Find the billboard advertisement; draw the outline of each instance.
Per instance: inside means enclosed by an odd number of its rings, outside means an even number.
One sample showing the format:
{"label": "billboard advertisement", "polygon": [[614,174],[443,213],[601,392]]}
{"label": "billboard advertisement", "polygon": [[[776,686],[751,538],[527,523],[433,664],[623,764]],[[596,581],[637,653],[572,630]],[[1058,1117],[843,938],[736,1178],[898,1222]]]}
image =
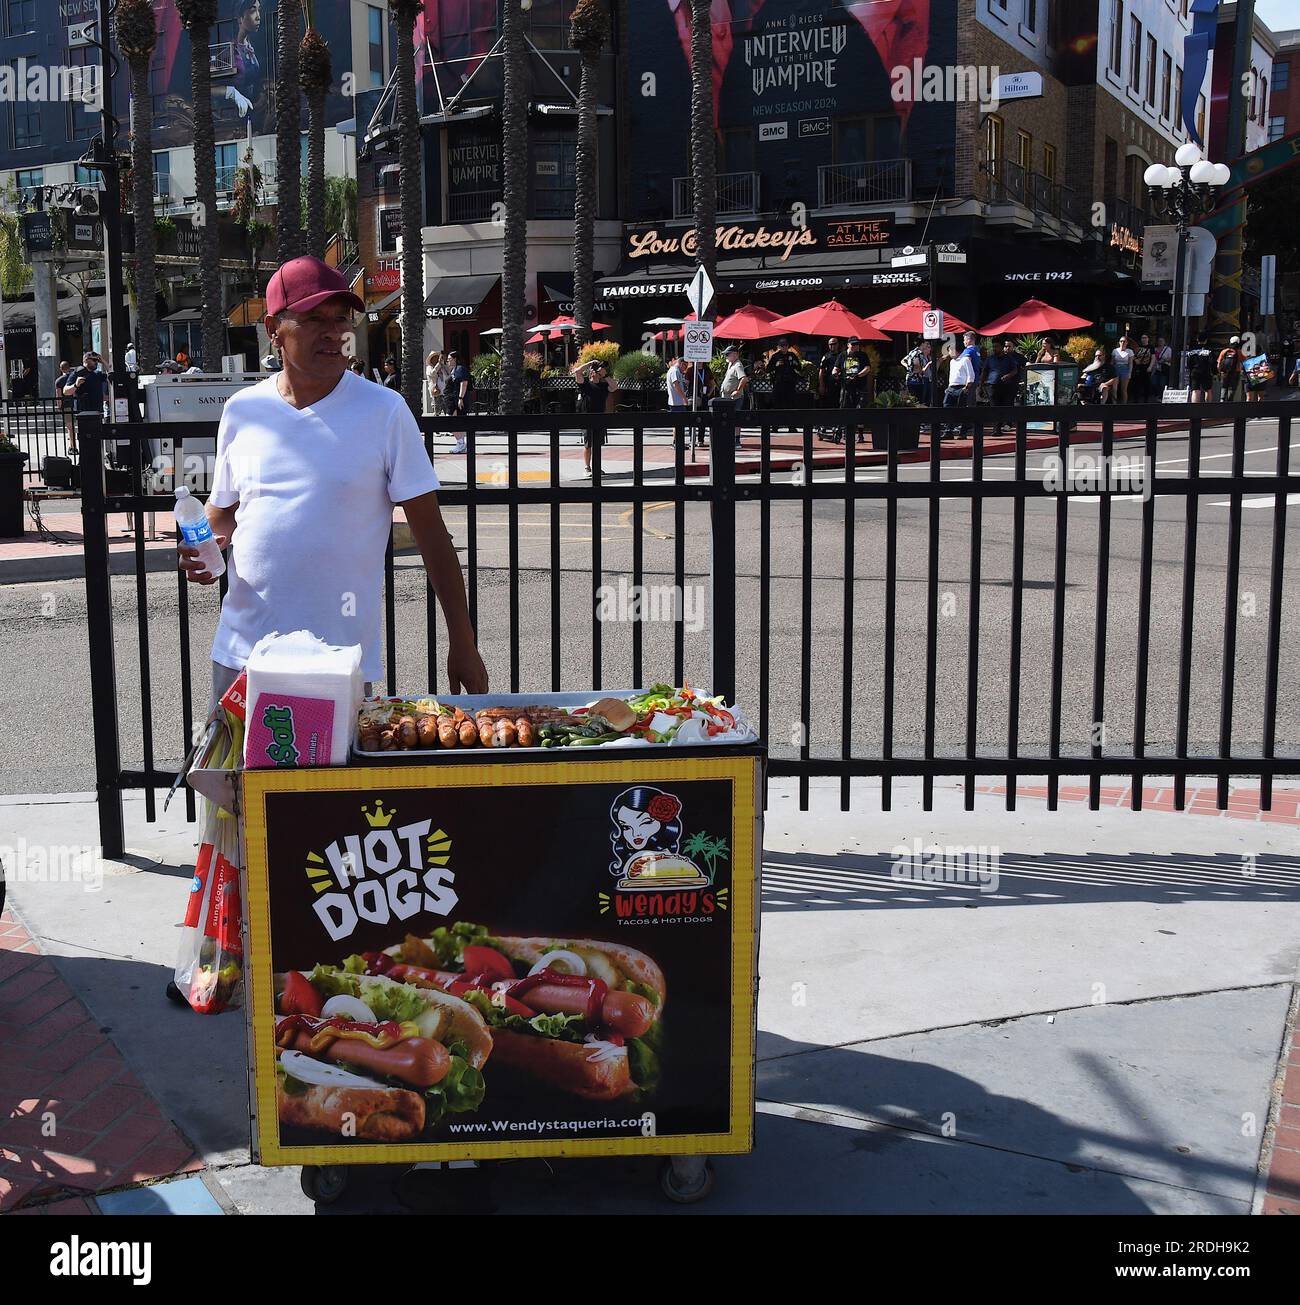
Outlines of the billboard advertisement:
{"label": "billboard advertisement", "polygon": [[[869,163],[911,155],[918,159],[952,150],[953,103],[896,88],[921,84],[915,73],[924,65],[951,65],[956,53],[955,6],[920,0],[717,0],[712,6],[716,126],[719,134],[719,172],[736,174],[757,173],[761,178],[760,212],[778,212],[798,202],[817,207],[819,165]],[[631,176],[640,179],[629,192],[634,216],[659,217],[672,192],[672,179],[688,174],[687,131],[664,132],[665,120],[686,123],[690,100],[690,5],[683,0],[645,0],[628,8],[630,58],[625,73],[631,144]]]}
{"label": "billboard advertisement", "polygon": [[246,776],[248,958],[258,1156],[268,1164],[379,1163],[542,1154],[714,1154],[748,1150],[752,1142],[758,756],[753,751],[709,758],[626,758],[600,762],[433,763],[420,766],[248,772]]}
{"label": "billboard advertisement", "polygon": [[[218,143],[242,140],[250,133],[255,136],[275,133],[277,10],[282,0],[218,0],[217,21],[210,31],[209,58],[215,138]],[[154,148],[175,148],[193,144],[193,125],[190,39],[182,24],[175,0],[163,0],[155,5],[159,27],[153,70],[155,94]],[[313,7],[314,24],[334,53],[334,83],[326,103],[326,125],[334,125],[352,115],[352,100],[342,93],[342,74],[351,71],[351,0],[317,0]],[[307,122],[303,103],[303,127]]]}

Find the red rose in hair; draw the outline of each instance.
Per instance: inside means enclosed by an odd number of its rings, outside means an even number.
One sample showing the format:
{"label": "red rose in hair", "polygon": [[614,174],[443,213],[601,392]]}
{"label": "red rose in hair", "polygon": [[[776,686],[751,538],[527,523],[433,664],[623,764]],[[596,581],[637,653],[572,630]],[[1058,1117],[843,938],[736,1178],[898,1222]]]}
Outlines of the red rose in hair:
{"label": "red rose in hair", "polygon": [[666,824],[676,819],[681,809],[681,804],[674,796],[662,794],[649,801],[648,812],[651,817],[662,824]]}

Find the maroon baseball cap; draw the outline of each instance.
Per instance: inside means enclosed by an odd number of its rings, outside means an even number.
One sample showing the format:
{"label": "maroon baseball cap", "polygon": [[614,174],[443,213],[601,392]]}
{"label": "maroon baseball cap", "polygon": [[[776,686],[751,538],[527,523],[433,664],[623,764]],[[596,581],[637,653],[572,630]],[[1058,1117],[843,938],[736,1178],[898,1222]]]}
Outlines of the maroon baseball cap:
{"label": "maroon baseball cap", "polygon": [[343,297],[356,311],[364,311],[364,303],[350,288],[345,278],[336,270],[314,256],[306,255],[286,262],[271,276],[266,295],[266,310],[269,315],[277,315],[285,311],[307,312],[330,298]]}

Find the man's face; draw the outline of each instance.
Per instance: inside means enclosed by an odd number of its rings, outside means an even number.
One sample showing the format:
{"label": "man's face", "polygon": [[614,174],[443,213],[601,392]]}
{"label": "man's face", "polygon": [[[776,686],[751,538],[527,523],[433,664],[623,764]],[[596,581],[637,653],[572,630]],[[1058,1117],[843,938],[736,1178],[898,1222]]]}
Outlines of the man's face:
{"label": "man's face", "polygon": [[337,298],[328,300],[304,313],[287,312],[266,318],[267,329],[279,349],[285,369],[316,380],[339,379],[347,366],[350,357],[344,350],[344,343],[352,337],[352,313],[346,301]]}
{"label": "man's face", "polygon": [[828,351],[837,351],[839,348],[839,341],[835,337],[828,340]]}

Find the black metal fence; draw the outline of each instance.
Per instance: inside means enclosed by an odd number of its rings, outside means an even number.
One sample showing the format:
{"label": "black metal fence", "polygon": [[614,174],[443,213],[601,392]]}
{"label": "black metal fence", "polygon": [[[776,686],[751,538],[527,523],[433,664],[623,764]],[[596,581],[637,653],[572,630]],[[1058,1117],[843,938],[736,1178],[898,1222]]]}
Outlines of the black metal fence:
{"label": "black metal fence", "polygon": [[[854,412],[867,441],[830,447],[819,433],[847,414],[826,412],[734,413],[421,419],[443,485],[439,500],[464,557],[469,606],[496,687],[513,692],[626,686],[689,675],[751,711],[770,752],[769,775],[796,777],[803,806],[813,777],[836,777],[845,810],[855,778],[876,777],[887,809],[898,777],[920,777],[927,809],[938,778],[961,779],[968,810],[979,782],[1004,781],[1012,810],[1019,780],[1046,776],[1049,808],[1056,808],[1061,776],[1085,776],[1096,808],[1103,775],[1131,777],[1138,808],[1143,777],[1172,777],[1181,809],[1189,776],[1213,776],[1224,807],[1232,777],[1258,778],[1265,809],[1276,777],[1300,772],[1295,744],[1300,685],[1278,668],[1297,665],[1300,568],[1287,566],[1287,511],[1300,486],[1290,461],[1293,404],[1146,406],[1102,408],[1086,426],[1078,409],[964,409],[973,441],[959,450],[928,438],[936,413],[907,409]],[[171,481],[147,441],[174,438],[178,467],[186,444],[212,438],[215,427],[181,424],[101,430],[82,422],[82,467],[98,465],[106,439],[128,439],[130,493],[106,493],[102,479],[85,477],[86,575],[101,836],[108,854],[122,846],[121,793],[141,788],[152,820],[155,789],[170,785],[207,696],[208,665],[191,666],[191,592],[182,579],[147,578],[143,514],[171,507]],[[399,539],[385,560],[387,691],[438,692],[444,631],[418,567],[407,567]],[[135,618],[130,681],[139,680],[138,765],[125,766],[105,523],[114,511],[135,517]],[[156,701],[152,644],[167,627],[179,630],[180,703]],[[576,471],[582,433],[592,436],[591,480]],[[466,435],[466,454],[449,456],[450,434]],[[791,448],[773,439],[776,427],[797,429]],[[691,432],[709,437],[707,453],[684,443]],[[655,591],[673,600],[653,611]]]}
{"label": "black metal fence", "polygon": [[24,469],[24,477],[30,480],[41,479],[43,459],[50,456],[66,458],[69,454],[69,419],[65,414],[62,400],[54,398],[10,399],[0,404],[0,431],[16,444],[20,450],[29,454]]}

